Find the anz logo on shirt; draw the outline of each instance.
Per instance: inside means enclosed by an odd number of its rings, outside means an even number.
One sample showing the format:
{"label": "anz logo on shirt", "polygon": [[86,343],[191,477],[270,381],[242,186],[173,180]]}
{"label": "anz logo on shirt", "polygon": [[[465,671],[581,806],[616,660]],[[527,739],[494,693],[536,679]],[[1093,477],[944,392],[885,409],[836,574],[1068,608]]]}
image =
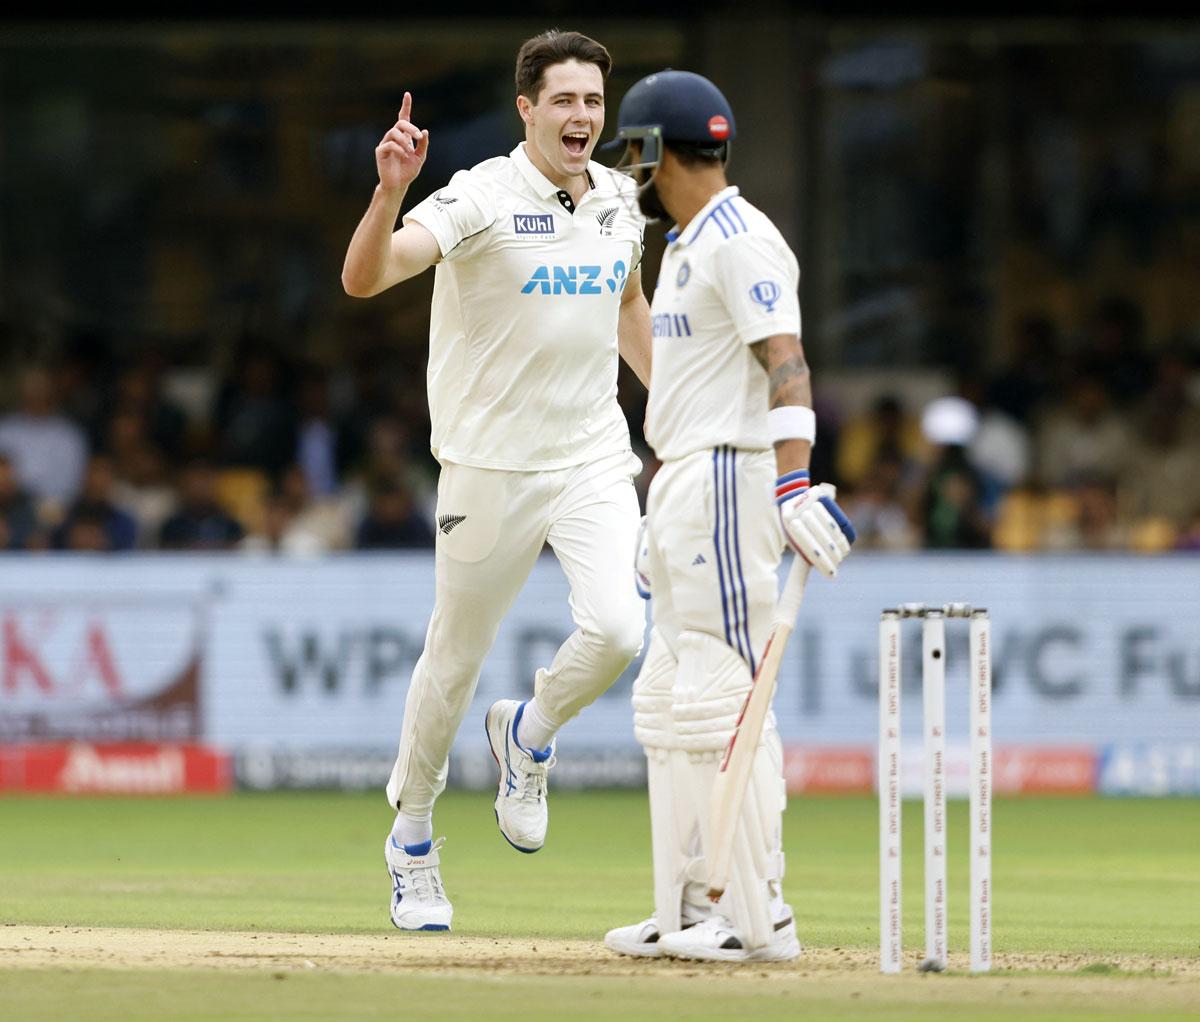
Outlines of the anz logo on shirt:
{"label": "anz logo on shirt", "polygon": [[611,276],[602,277],[603,269],[600,265],[538,265],[521,290],[521,294],[560,295],[602,295],[606,293],[620,293],[624,291],[627,275],[625,263],[619,259],[612,267]]}

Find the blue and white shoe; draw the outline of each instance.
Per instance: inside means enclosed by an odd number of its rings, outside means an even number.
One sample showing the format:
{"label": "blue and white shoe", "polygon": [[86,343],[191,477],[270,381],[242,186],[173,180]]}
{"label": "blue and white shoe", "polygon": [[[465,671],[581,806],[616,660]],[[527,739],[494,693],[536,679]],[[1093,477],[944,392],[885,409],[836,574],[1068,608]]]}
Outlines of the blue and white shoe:
{"label": "blue and white shoe", "polygon": [[411,845],[400,845],[390,833],[385,843],[385,857],[392,884],[390,916],[392,922],[398,929],[422,931],[447,931],[451,929],[452,907],[445,893],[440,876],[438,851],[444,842],[444,838]]}
{"label": "blue and white shoe", "polygon": [[486,716],[485,727],[491,751],[501,772],[494,812],[502,835],[519,852],[534,853],[544,845],[548,819],[547,794],[547,772],[554,764],[554,742],[542,750],[527,750],[518,743],[516,735],[525,704],[514,700],[500,700],[492,705]]}

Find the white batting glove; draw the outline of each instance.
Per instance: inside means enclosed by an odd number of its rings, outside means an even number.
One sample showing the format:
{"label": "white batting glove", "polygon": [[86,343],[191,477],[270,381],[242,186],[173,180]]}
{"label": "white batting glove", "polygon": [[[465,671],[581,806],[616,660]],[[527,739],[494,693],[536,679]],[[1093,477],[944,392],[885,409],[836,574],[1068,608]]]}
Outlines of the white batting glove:
{"label": "white batting glove", "polygon": [[643,516],[640,522],[637,540],[634,567],[635,584],[640,597],[648,601],[651,597],[651,582],[649,574],[650,559],[649,546],[648,521],[647,517]]}
{"label": "white batting glove", "polygon": [[781,476],[776,483],[776,499],[785,538],[794,551],[828,578],[835,578],[838,566],[849,553],[857,535],[853,526],[836,502],[836,488],[829,484],[810,485],[807,471],[796,471]]}

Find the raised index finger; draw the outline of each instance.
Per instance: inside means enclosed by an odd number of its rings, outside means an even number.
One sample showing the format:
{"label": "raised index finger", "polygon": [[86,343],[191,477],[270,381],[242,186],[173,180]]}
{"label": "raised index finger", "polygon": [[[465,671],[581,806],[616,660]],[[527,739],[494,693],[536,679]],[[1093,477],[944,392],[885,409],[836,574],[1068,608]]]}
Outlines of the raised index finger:
{"label": "raised index finger", "polygon": [[403,96],[402,105],[399,114],[399,120],[406,121],[410,119],[412,100],[411,93],[406,91]]}

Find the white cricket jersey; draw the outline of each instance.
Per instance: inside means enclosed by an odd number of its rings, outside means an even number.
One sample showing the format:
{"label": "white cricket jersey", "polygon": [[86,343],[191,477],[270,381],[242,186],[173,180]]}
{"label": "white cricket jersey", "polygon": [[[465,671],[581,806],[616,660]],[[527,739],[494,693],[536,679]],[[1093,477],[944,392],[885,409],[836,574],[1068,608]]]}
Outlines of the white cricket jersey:
{"label": "white cricket jersey", "polygon": [[776,334],[800,334],[799,264],[782,236],[767,216],[739,196],[737,187],[727,187],[712,198],[682,232],[670,231],[651,307],[653,323],[653,357],[645,433],[659,460],[675,460],[695,451],[725,445],[748,450],[771,449],[767,428],[768,376],[747,346]]}
{"label": "white cricket jersey", "polygon": [[416,206],[403,219],[418,222],[434,234],[443,258],[436,268],[431,314],[428,392],[432,426],[431,447],[436,459],[470,466],[520,471],[564,468],[630,449],[627,423],[617,402],[618,316],[625,283],[641,259],[643,226],[630,180],[592,161],[588,166],[592,185],[572,213],[560,198],[560,190],[534,167],[521,144],[508,156],[495,158],[455,174],[448,185]]}

